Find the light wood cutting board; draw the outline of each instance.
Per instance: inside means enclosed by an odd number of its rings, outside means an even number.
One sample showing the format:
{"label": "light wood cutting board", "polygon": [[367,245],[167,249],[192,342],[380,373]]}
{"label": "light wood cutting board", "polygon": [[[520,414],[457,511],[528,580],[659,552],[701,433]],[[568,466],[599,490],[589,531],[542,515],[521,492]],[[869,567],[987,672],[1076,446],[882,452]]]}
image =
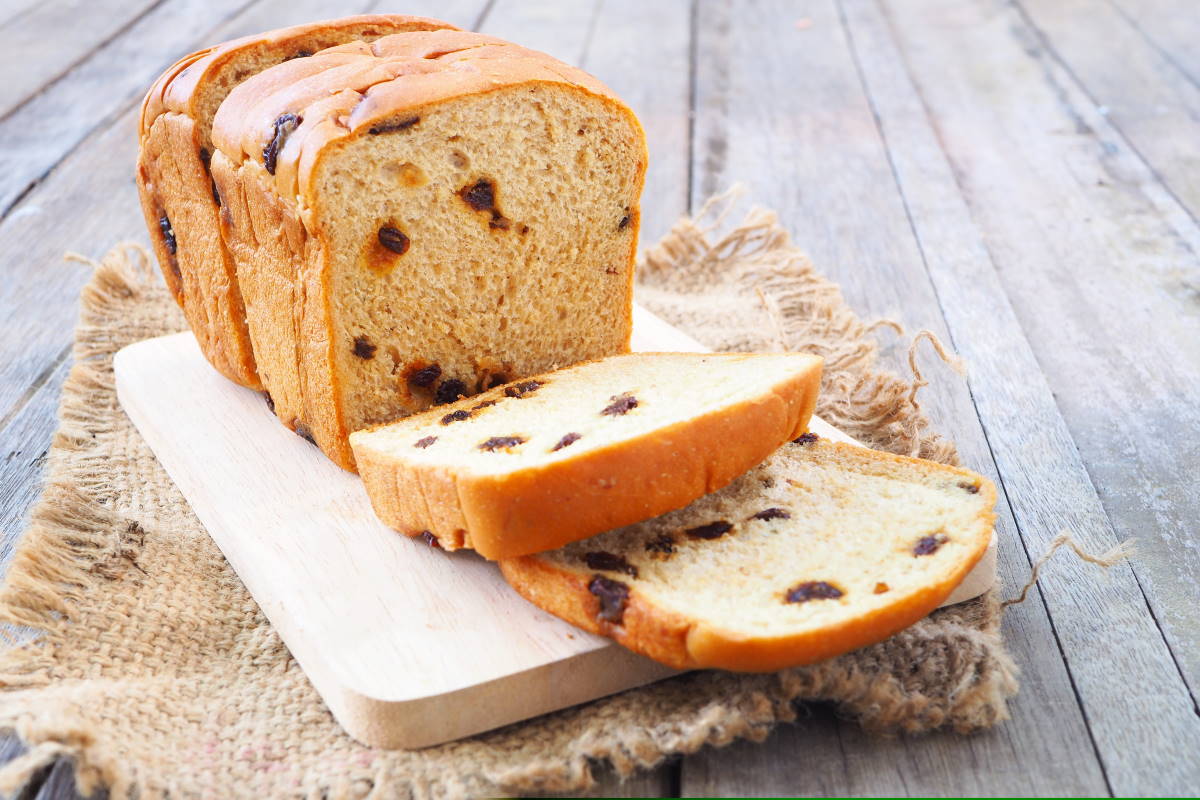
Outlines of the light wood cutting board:
{"label": "light wood cutting board", "polygon": [[[121,404],[343,727],[366,745],[411,749],[445,742],[668,677],[674,671],[574,627],[530,605],[508,587],[495,566],[469,552],[443,553],[392,531],[375,520],[361,482],[277,422],[260,395],[225,380],[207,365],[190,332],[135,343],[116,354],[114,365]],[[635,315],[634,348],[639,350],[704,351],[703,346],[640,308]],[[995,543],[948,603],[979,595],[995,580]],[[815,418],[810,428],[821,436],[851,441]]]}

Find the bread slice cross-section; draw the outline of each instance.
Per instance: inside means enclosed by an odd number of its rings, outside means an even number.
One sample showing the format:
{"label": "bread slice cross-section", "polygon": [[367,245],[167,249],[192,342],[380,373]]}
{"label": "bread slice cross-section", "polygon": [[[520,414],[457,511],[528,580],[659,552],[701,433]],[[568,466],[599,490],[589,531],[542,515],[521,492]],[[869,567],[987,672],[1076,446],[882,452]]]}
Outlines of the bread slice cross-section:
{"label": "bread slice cross-section", "polygon": [[485,35],[441,30],[405,33],[336,47],[262,71],[231,92],[214,119],[212,171],[227,210],[225,238],[234,254],[259,372],[282,423],[313,440],[336,464],[354,469],[348,434],[514,379],[629,350],[632,313],[632,281],[640,198],[647,157],[643,132],[632,112],[596,79],[549,56]]}
{"label": "bread slice cross-section", "polygon": [[571,544],[551,552],[502,561],[500,567],[511,585],[534,604],[584,629],[613,638],[626,647],[673,667],[768,671],[823,660],[881,640],[914,623],[937,607],[969,572],[987,548],[994,518],[995,488],[989,480],[969,471],[821,440],[808,433],[721,490],[701,498],[684,509]]}
{"label": "bread slice cross-section", "polygon": [[401,15],[362,15],[289,27],[237,39],[187,55],[162,74],[144,98],[139,129],[138,188],[151,242],[170,290],[180,305],[205,357],[225,376],[250,388],[261,389],[234,264],[220,236],[221,199],[210,174],[212,121],[222,100],[241,82],[267,68],[289,60],[308,58],[319,50],[357,40],[367,41],[403,31],[454,28],[440,21]]}
{"label": "bread slice cross-section", "polygon": [[685,354],[619,355],[516,382],[437,409],[350,436],[359,468],[376,513],[387,525],[450,549],[469,547],[493,560],[542,551],[676,509],[725,485],[806,429],[818,390],[821,359],[803,354]]}

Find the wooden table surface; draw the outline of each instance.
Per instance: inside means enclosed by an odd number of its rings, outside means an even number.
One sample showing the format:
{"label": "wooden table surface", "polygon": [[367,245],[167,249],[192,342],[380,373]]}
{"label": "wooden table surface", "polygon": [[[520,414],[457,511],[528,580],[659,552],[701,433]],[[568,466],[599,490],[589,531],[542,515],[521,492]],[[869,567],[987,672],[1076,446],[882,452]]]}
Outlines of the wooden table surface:
{"label": "wooden table surface", "polygon": [[[186,51],[234,36],[308,20],[372,10],[428,14],[549,52],[599,75],[635,108],[647,129],[652,157],[643,209],[643,242],[650,243],[708,196],[741,181],[754,201],[778,210],[788,228],[864,317],[889,316],[936,333],[966,358],[971,371],[965,383],[927,356],[923,403],[941,430],[956,439],[966,463],[998,480],[1001,578],[1012,595],[1055,535],[1064,529],[1095,552],[1135,536],[1138,555],[1107,574],[1064,553],[1051,562],[1029,600],[1005,613],[1004,634],[1023,676],[1010,720],[982,735],[878,739],[816,705],[762,744],[741,743],[674,761],[622,784],[606,779],[598,793],[640,795],[1197,794],[1200,788],[1200,430],[1200,23],[1195,0],[762,0],[402,0],[1,0],[0,21],[0,526],[5,563],[37,492],[86,269],[60,260],[65,250],[97,257],[119,239],[146,240],[133,185],[136,113],[143,91],[158,73]],[[70,764],[59,763],[21,796],[71,798]],[[886,353],[901,369],[902,341]]]}

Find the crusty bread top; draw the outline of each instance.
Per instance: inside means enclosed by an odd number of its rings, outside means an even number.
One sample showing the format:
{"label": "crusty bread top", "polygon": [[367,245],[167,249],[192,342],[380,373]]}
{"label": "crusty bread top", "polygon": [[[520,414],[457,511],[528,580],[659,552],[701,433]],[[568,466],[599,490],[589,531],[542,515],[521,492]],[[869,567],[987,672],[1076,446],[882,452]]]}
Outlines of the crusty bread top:
{"label": "crusty bread top", "polygon": [[192,53],[180,59],[157,79],[143,101],[139,125],[142,135],[146,135],[156,118],[163,113],[173,111],[195,116],[201,92],[207,81],[240,56],[248,54],[261,58],[280,61],[311,53],[297,52],[298,48],[309,51],[320,50],[359,35],[374,37],[402,31],[447,29],[458,30],[454,25],[430,18],[395,14],[367,14],[297,25],[242,37]]}
{"label": "crusty bread top", "polygon": [[223,103],[214,121],[213,143],[235,163],[264,161],[264,149],[273,142],[276,151],[271,171],[278,195],[288,203],[307,195],[319,160],[330,143],[353,136],[381,134],[413,124],[420,108],[443,101],[529,83],[557,84],[600,97],[622,111],[645,142],[638,120],[610,89],[589,74],[546,55],[490,36],[463,31],[437,30],[394,34],[369,43],[355,42],[327,49],[311,57],[285,62],[262,72],[238,86]]}

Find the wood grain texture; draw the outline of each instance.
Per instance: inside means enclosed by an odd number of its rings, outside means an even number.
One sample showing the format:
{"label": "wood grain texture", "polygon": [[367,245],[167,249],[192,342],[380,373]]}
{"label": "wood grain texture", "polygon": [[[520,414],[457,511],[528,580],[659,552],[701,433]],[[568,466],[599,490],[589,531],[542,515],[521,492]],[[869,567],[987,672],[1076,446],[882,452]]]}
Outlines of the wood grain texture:
{"label": "wood grain texture", "polygon": [[[1118,7],[1089,0],[1020,0],[1026,21],[1038,32],[1047,51],[1060,61],[1115,131],[1194,218],[1200,217],[1200,84],[1168,54],[1158,49]],[[1200,12],[1194,4],[1191,11],[1192,19],[1200,19]],[[1193,40],[1191,50],[1199,47]]]}
{"label": "wood grain texture", "polygon": [[[781,211],[784,220],[821,270],[837,279],[856,308],[901,319],[906,325],[931,329],[950,342],[949,333],[896,184],[849,36],[834,2],[809,2],[800,7],[788,3],[745,5],[731,10],[701,6],[698,51],[706,54],[697,73],[696,165],[698,198],[738,175],[755,176],[754,199]],[[898,740],[890,760],[871,759],[877,743],[862,739],[824,759],[780,759],[769,771],[740,768],[740,751],[705,754],[684,760],[683,792],[696,795],[756,792],[912,793],[969,792],[974,780],[956,768],[965,760],[986,766],[977,780],[996,782],[998,791],[1022,792],[1031,784],[1018,777],[1033,774],[1046,791],[1105,792],[1103,779],[1044,609],[1028,604],[1006,615],[1006,638],[1028,677],[1012,708],[1014,719],[986,737]],[[997,478],[997,471],[965,385],[943,372],[920,397],[928,413],[958,444],[964,463]],[[1029,565],[1005,500],[998,509],[1003,583],[1022,584]],[[846,727],[824,717],[801,724],[787,734],[790,752],[820,751],[828,741],[843,741]],[[878,57],[875,69],[894,72],[897,60]],[[759,92],[737,92],[728,87],[746,85],[757,80]],[[921,772],[891,768],[894,763],[921,765]],[[945,368],[922,360],[926,372]]]}
{"label": "wood grain texture", "polygon": [[0,74],[5,78],[0,84],[0,120],[6,116],[23,101],[40,91],[74,65],[87,58],[92,51],[119,33],[161,0],[52,0],[39,4],[0,29]]}
{"label": "wood grain texture", "polygon": [[177,0],[157,6],[45,89],[0,122],[0,136],[6,143],[0,154],[0,213],[8,213],[14,203],[55,166],[68,153],[94,130],[110,125],[130,103],[140,99],[151,81],[175,59],[189,51],[213,26],[246,5],[246,0]]}
{"label": "wood grain texture", "polygon": [[546,53],[570,64],[579,64],[585,61],[601,0],[495,0],[479,29],[482,33],[497,36]]}
{"label": "wood grain texture", "polygon": [[[988,5],[929,2],[890,11],[887,21],[902,45],[922,102],[950,159],[944,166],[922,155],[921,142],[933,140],[910,103],[895,102],[896,133],[888,142],[947,315],[953,315],[957,343],[971,362],[977,402],[1023,538],[1034,554],[1065,528],[1095,550],[1111,546],[1126,532],[1159,530],[1132,564],[1112,569],[1106,581],[1075,559],[1057,559],[1043,572],[1042,591],[1111,788],[1116,792],[1179,792],[1197,784],[1200,767],[1184,754],[1200,748],[1200,723],[1178,666],[1188,658],[1195,593],[1170,572],[1187,567],[1186,544],[1172,551],[1171,515],[1187,508],[1191,498],[1172,492],[1175,475],[1138,476],[1138,470],[1190,461],[1188,436],[1156,429],[1162,415],[1193,415],[1187,404],[1131,408],[1127,398],[1156,395],[1161,385],[1186,379],[1172,373],[1198,341],[1162,344],[1176,350],[1170,363],[1140,366],[1160,345],[1147,341],[1144,330],[1188,324],[1186,320],[1152,321],[1113,297],[1132,296],[1146,262],[1123,257],[1131,242],[1117,231],[1141,205],[1143,218],[1154,216],[1137,191],[1116,202],[1082,185],[1093,176],[1139,166],[1103,129],[1104,121],[1029,41],[1015,12]],[[1138,511],[1147,497],[1162,498],[1153,521],[1115,532],[1092,482],[1098,474],[1101,487],[1139,493]],[[1148,582],[1169,601],[1173,582],[1182,592],[1176,613],[1174,653],[1168,648],[1142,593]],[[1159,219],[1144,235],[1168,251],[1180,241]],[[997,58],[1021,82],[992,80]],[[1129,509],[1110,501],[1106,506],[1118,526],[1128,519]],[[1067,131],[1028,146],[1030,129]],[[1139,318],[1143,334],[1135,344],[1128,318]],[[1131,357],[1127,377],[1109,365]],[[1131,452],[1156,454],[1148,459],[1111,458]],[[1156,305],[1166,300],[1141,291],[1141,302]],[[1124,442],[1129,428],[1142,428],[1140,440]],[[1075,272],[1086,265],[1090,279],[1078,281]],[[1029,338],[1012,336],[1020,324]],[[946,72],[950,60],[964,68]]]}
{"label": "wood grain texture", "polygon": [[62,385],[70,368],[70,356],[64,352],[57,364],[20,410],[0,430],[0,505],[0,576],[5,573],[17,538],[26,525],[29,510],[40,494],[44,460],[57,426],[56,412]]}
{"label": "wood grain texture", "polygon": [[646,132],[650,156],[641,211],[640,241],[644,247],[659,241],[679,218],[689,211],[690,126],[689,122],[692,3],[687,0],[606,0],[601,5],[582,67],[609,85],[637,114]]}

